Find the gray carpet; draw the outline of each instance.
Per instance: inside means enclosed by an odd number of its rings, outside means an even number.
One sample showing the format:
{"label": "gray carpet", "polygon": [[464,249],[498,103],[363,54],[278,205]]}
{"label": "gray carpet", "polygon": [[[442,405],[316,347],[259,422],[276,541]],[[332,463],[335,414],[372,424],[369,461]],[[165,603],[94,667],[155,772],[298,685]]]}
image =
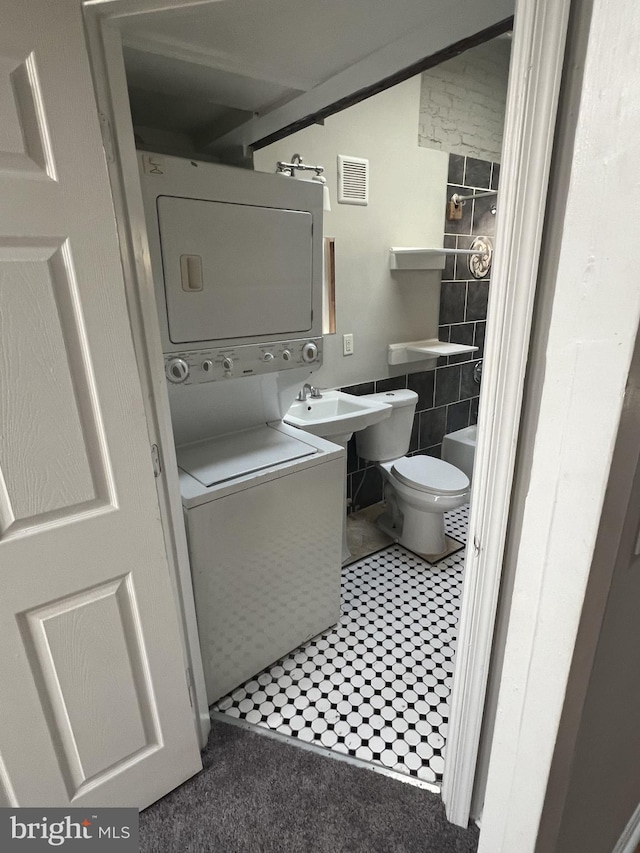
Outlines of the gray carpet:
{"label": "gray carpet", "polygon": [[204,771],[140,814],[141,853],[281,853],[475,853],[479,841],[476,827],[464,830],[447,823],[439,797],[411,785],[215,720],[210,739],[203,757]]}

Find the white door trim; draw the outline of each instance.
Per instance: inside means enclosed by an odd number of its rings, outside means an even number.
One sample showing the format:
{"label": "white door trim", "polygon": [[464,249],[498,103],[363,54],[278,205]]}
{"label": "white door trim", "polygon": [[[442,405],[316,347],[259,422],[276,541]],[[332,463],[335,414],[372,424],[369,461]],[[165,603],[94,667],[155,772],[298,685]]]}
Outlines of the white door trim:
{"label": "white door trim", "polygon": [[[628,191],[628,175],[635,176],[639,119],[630,82],[637,68],[640,27],[640,9],[634,0],[575,2],[557,156],[545,230],[545,250],[540,281],[540,306],[535,327],[536,361],[527,395],[527,445],[517,483],[518,537],[508,547],[513,559],[513,587],[479,850],[488,853],[558,849],[558,830],[571,830],[580,808],[571,813],[567,803],[577,804],[581,792],[572,771],[585,772],[574,747],[582,725],[599,726],[604,720],[583,702],[592,674],[591,658],[597,645],[617,547],[612,531],[620,522],[622,500],[635,460],[628,449],[617,466],[617,443],[628,412],[637,413],[637,380],[633,358],[640,316],[640,294],[635,277],[628,275],[640,222],[640,212],[634,204],[624,217],[610,216],[619,198]],[[597,822],[614,830],[605,844],[585,844],[578,847],[602,850],[613,844],[625,817],[615,826],[604,818]],[[622,656],[634,639],[620,632],[615,649]],[[615,741],[631,742],[627,731],[616,729]],[[630,505],[629,528],[638,514]],[[619,795],[631,792],[622,781]],[[580,780],[587,786],[592,775]]]}
{"label": "white door trim", "polygon": [[640,842],[640,803],[633,814],[614,848],[613,853],[635,853],[637,847]]}
{"label": "white door trim", "polygon": [[[143,391],[150,443],[158,447],[162,471],[156,482],[167,555],[181,619],[185,665],[190,686],[195,725],[201,748],[206,745],[210,728],[210,721],[198,635],[185,529],[183,520],[174,444],[163,364],[159,327],[155,319],[157,311],[150,265],[145,222],[124,66],[121,34],[111,20],[119,15],[111,7],[121,5],[118,0],[108,0],[105,11],[98,5],[85,6],[88,44],[111,184],[121,251],[126,293],[138,370]],[[127,0],[124,5],[130,10],[132,3]],[[182,6],[199,4],[183,1]]]}
{"label": "white door trim", "polygon": [[173,12],[213,2],[218,2],[218,0],[81,0],[85,10],[92,14],[96,13],[98,17],[105,21],[120,18],[150,13]]}
{"label": "white door trim", "polygon": [[478,433],[467,552],[442,793],[448,819],[457,825],[468,825],[485,702],[513,480],[543,224],[570,0],[517,0],[501,171],[495,261],[492,271]]}
{"label": "white door trim", "polygon": [[[498,598],[519,427],[554,128],[570,0],[517,0],[502,172],[496,260],[492,280],[474,486],[465,584],[442,795],[450,821],[465,826],[468,821],[474,782]],[[169,479],[174,469],[174,449],[167,412],[164,376],[158,368],[161,349],[155,322],[144,323],[144,316],[155,317],[143,215],[119,33],[114,23],[118,17],[176,7],[165,0],[85,0],[99,108],[113,129],[112,160],[109,164],[122,243],[123,259],[141,377],[147,398],[150,429],[165,459]],[[175,571],[190,584],[182,526],[174,498],[176,485],[164,477],[159,490],[169,555],[173,554]],[[179,0],[182,8],[213,0]],[[201,676],[201,666],[196,666],[196,678]],[[182,601],[183,610],[194,603]]]}

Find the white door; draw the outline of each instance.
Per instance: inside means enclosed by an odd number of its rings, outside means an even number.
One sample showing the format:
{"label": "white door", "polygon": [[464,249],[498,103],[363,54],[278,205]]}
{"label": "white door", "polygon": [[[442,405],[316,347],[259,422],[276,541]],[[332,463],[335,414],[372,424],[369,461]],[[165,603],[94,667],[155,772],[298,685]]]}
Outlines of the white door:
{"label": "white door", "polygon": [[180,638],[158,508],[147,433],[128,320],[115,224],[85,45],[79,0],[3,0],[0,38],[0,649],[0,805],[147,805],[201,769],[182,658]]}

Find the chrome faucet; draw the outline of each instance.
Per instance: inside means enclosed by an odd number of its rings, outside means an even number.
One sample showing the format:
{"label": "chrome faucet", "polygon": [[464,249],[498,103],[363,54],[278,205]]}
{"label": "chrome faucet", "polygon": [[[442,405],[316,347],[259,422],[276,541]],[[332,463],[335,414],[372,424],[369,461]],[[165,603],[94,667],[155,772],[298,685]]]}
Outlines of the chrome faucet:
{"label": "chrome faucet", "polygon": [[305,383],[302,388],[298,394],[296,399],[299,401],[306,401],[309,396],[313,399],[318,399],[322,397],[320,389],[307,383]]}

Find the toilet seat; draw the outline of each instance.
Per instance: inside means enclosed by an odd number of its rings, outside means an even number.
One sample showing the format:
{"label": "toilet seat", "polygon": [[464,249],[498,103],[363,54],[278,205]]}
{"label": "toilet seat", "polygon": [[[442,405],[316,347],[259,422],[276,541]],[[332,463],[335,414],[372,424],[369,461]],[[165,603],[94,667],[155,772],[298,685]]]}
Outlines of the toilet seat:
{"label": "toilet seat", "polygon": [[433,457],[421,455],[410,457],[404,457],[394,461],[391,467],[391,473],[401,483],[422,492],[438,495],[449,496],[464,494],[469,488],[469,480],[464,473],[449,463]]}

